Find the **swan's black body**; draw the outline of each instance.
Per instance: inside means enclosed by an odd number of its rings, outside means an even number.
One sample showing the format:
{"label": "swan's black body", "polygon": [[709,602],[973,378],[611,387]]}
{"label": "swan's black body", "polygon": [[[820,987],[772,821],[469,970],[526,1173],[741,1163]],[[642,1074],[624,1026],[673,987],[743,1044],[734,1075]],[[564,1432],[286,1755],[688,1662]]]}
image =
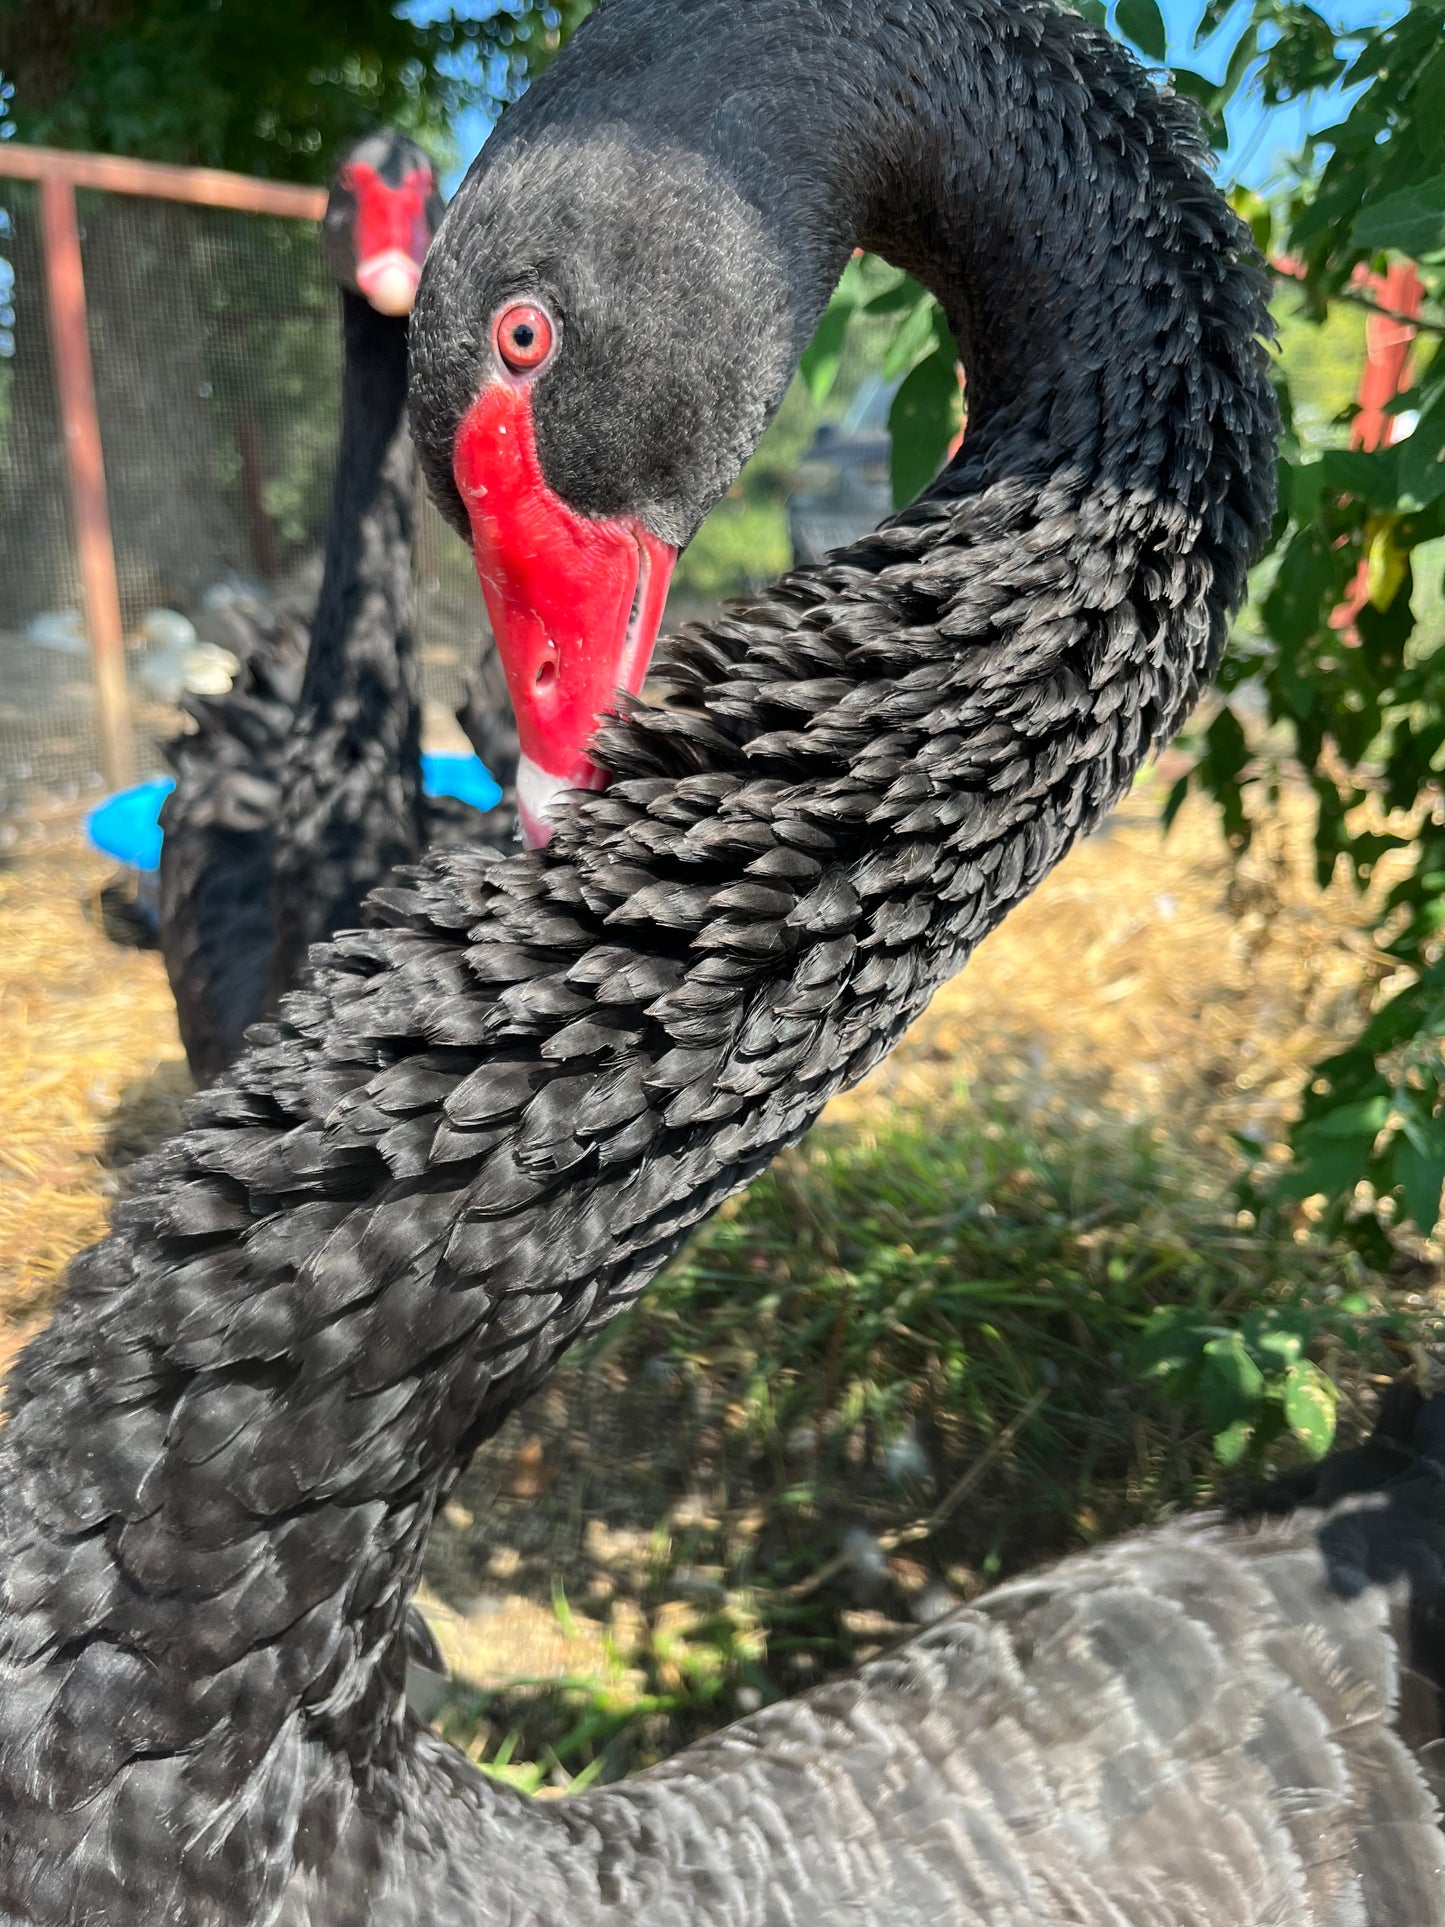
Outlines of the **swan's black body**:
{"label": "swan's black body", "polygon": [[[321,585],[308,639],[291,624],[258,641],[231,693],[187,701],[195,729],[166,746],[177,784],[162,810],[161,941],[189,1063],[198,1082],[210,1082],[236,1057],[246,1031],[296,979],[311,944],[359,921],[366,892],[432,841],[508,842],[511,813],[499,807],[494,818],[421,792],[419,670],[413,633],[412,553],[416,512],[416,463],[405,418],[408,318],[379,312],[346,280],[348,252],[334,247],[342,286],[343,366],[341,426]],[[396,135],[371,136],[353,152],[393,175],[426,162],[421,150]],[[345,195],[337,190],[328,222],[344,226]]]}
{"label": "swan's black body", "polygon": [[[438,240],[414,335],[420,447],[442,492],[489,305],[521,273],[547,282],[567,330],[537,434],[551,484],[609,508],[587,441],[616,455],[615,498],[686,528],[716,483],[716,430],[740,459],[851,240],[869,239],[934,280],[970,353],[970,434],[948,475],[894,527],[664,649],[674,708],[634,713],[600,738],[615,787],[574,807],[545,856],[442,855],[371,901],[376,927],[340,939],[119,1209],[112,1238],[75,1261],[68,1300],[15,1367],[0,1448],[0,1921],[555,1926],[813,1922],[1108,1927],[1441,1927],[1445,1914],[1439,1817],[1417,1761],[1438,1743],[1444,1506],[1434,1405],[1377,1491],[1259,1528],[1177,1525],[1000,1591],[849,1682],[762,1713],[628,1785],[532,1806],[408,1723],[400,1695],[405,1617],[429,1523],[467,1458],[578,1336],[625,1308],[692,1228],[884,1052],[942,979],[1111,803],[1211,669],[1271,503],[1273,417],[1259,343],[1265,292],[1240,230],[1202,173],[1189,117],[1080,20],[1033,1],[613,0],[503,123]],[[673,328],[708,275],[714,328],[700,343]],[[671,455],[651,398],[672,384]]]}
{"label": "swan's black body", "polygon": [[377,314],[361,295],[343,287],[343,380],[340,448],[327,533],[325,565],[298,707],[281,765],[281,823],[275,866],[276,933],[269,996],[275,1000],[295,981],[311,944],[360,921],[361,904],[368,891],[396,865],[415,860],[424,841],[419,685],[411,563],[416,517],[416,462],[406,424],[407,318]]}
{"label": "swan's black body", "polygon": [[159,876],[160,941],[191,1073],[197,1084],[211,1082],[238,1053],[245,1029],[264,1009],[276,928],[271,892],[280,801],[279,771],[304,676],[308,637],[304,627],[281,617],[267,634],[258,630],[231,688],[224,696],[186,695],[181,701],[193,727],[163,745],[177,785],[162,807],[163,842]]}

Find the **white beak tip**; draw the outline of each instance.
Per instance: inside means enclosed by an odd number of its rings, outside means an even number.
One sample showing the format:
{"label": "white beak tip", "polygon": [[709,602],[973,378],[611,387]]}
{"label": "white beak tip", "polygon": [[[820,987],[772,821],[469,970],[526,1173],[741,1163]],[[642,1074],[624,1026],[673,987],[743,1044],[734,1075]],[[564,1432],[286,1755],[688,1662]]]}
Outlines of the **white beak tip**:
{"label": "white beak tip", "polygon": [[357,287],[370,305],[381,314],[397,318],[409,314],[413,306],[419,279],[419,270],[414,262],[397,250],[361,263],[357,271]]}
{"label": "white beak tip", "polygon": [[551,808],[559,796],[578,790],[599,790],[606,786],[607,776],[592,763],[584,761],[570,775],[558,776],[544,769],[525,754],[519,758],[516,781],[518,813],[524,841],[532,849],[545,847],[552,834]]}
{"label": "white beak tip", "polygon": [[565,781],[544,770],[524,754],[519,760],[516,781],[516,798],[523,839],[530,849],[544,848],[552,833],[552,825],[548,817],[548,810],[555,797],[568,787]]}

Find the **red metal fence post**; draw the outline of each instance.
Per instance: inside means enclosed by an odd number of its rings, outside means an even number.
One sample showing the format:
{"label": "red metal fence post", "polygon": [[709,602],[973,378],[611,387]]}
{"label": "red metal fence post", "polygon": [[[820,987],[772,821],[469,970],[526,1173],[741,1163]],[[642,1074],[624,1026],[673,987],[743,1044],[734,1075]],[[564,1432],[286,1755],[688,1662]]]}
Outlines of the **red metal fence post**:
{"label": "red metal fence post", "polygon": [[[1388,404],[1409,387],[1411,352],[1417,331],[1408,321],[1372,313],[1366,321],[1365,354],[1357,395],[1358,411],[1351,426],[1350,447],[1372,452],[1390,446],[1396,438],[1397,418],[1388,412]],[[1411,261],[1393,263],[1383,275],[1358,267],[1353,282],[1395,315],[1413,316],[1419,313],[1425,289]],[[1353,646],[1360,642],[1355,619],[1369,598],[1370,562],[1368,553],[1362,557],[1344,598],[1329,617],[1330,626]]]}
{"label": "red metal fence post", "polygon": [[39,183],[48,306],[58,401],[65,442],[74,527],[93,662],[103,774],[111,789],[124,788],[135,780],[134,747],[119,596],[107,502],[102,449],[95,399],[74,185],[68,181],[47,176]]}
{"label": "red metal fence post", "polygon": [[1384,275],[1357,271],[1355,281],[1392,314],[1371,314],[1366,323],[1366,352],[1357,399],[1360,409],[1352,425],[1351,446],[1371,451],[1391,445],[1396,437],[1396,419],[1386,412],[1389,403],[1408,387],[1410,351],[1418,331],[1406,320],[1393,318],[1418,316],[1426,291],[1412,261],[1393,262]]}

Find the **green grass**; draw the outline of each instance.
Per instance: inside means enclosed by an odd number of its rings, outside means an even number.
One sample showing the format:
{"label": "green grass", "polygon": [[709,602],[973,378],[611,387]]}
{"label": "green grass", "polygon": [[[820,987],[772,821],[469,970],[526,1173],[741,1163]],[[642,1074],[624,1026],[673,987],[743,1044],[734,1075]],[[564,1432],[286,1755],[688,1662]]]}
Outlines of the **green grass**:
{"label": "green grass", "polygon": [[[1043,1471],[1063,1454],[1123,1468],[1184,1495],[1183,1467],[1207,1484],[1217,1399],[1190,1371],[1189,1332],[1217,1336],[1267,1307],[1296,1342],[1276,1346],[1282,1370],[1302,1357],[1337,1368],[1383,1332],[1363,1272],[1345,1253],[1308,1247],[1243,1226],[1217,1170],[1200,1170],[1148,1128],[1104,1124],[1064,1142],[997,1106],[973,1106],[963,1092],[928,1115],[902,1115],[867,1133],[826,1126],[708,1229],[652,1293],[638,1327],[705,1371],[727,1362],[754,1447],[768,1453],[800,1423],[844,1441],[861,1425],[877,1446],[926,1418],[948,1460],[985,1448],[1012,1413],[1040,1392],[1045,1399],[1019,1446]],[[1330,1441],[1315,1428],[1260,1442],[1264,1460],[1324,1449]],[[1159,1428],[1159,1450],[1139,1447],[1140,1418]],[[1161,1323],[1181,1342],[1160,1346]]]}
{"label": "green grass", "polygon": [[[442,1728],[527,1787],[631,1771],[744,1710],[846,1667],[910,1625],[920,1594],[967,1598],[1006,1574],[1211,1497],[1237,1464],[1256,1475],[1302,1463],[1328,1446],[1337,1407],[1356,1430],[1378,1381],[1398,1369],[1414,1319],[1352,1254],[1258,1229],[1234,1207],[1225,1177],[1149,1129],[1105,1121],[1063,1140],[1012,1105],[956,1090],[877,1129],[824,1125],[707,1227],[628,1319],[598,1339],[573,1373],[610,1373],[632,1402],[650,1379],[681,1387],[665,1419],[640,1408],[636,1422],[687,1463],[707,1506],[684,1525],[659,1519],[625,1620],[607,1635],[608,1666],[595,1677],[454,1697]],[[577,1599],[556,1610],[605,1619],[612,1602]]]}

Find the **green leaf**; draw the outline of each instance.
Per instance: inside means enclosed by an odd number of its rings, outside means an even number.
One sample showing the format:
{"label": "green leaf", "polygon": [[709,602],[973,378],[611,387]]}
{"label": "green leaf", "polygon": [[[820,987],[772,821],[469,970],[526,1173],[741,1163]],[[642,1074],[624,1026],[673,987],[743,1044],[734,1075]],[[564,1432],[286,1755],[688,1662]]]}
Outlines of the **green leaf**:
{"label": "green leaf", "polygon": [[1403,1132],[1392,1143],[1390,1165],[1393,1182],[1400,1188],[1405,1212],[1424,1236],[1432,1235],[1439,1221],[1442,1188],[1445,1184],[1445,1148],[1426,1140],[1422,1144]]}
{"label": "green leaf", "polygon": [[1297,523],[1303,524],[1313,520],[1326,487],[1326,477],[1322,460],[1292,462],[1284,461],[1280,463],[1279,486],[1281,499]]}
{"label": "green leaf", "polygon": [[1178,779],[1171,787],[1162,812],[1162,825],[1166,833],[1172,826],[1189,793],[1189,777],[1187,773]]}
{"label": "green leaf", "polygon": [[1306,1097],[1307,1116],[1311,1118],[1353,1099],[1374,1096],[1386,1089],[1372,1054],[1357,1038],[1346,1050],[1333,1054],[1317,1066],[1319,1088],[1310,1090]]}
{"label": "green leaf", "polygon": [[1214,1451],[1220,1462],[1226,1465],[1235,1465],[1244,1457],[1253,1436],[1253,1423],[1241,1418],[1215,1434],[1213,1441]]}
{"label": "green leaf", "polygon": [[1445,495],[1445,390],[1441,390],[1421,414],[1413,432],[1397,445],[1399,495],[1408,507],[1423,507]]}
{"label": "green leaf", "polygon": [[1399,517],[1393,516],[1373,517],[1367,527],[1366,562],[1367,568],[1366,579],[1368,600],[1373,608],[1382,612],[1390,609],[1409,574],[1408,556],[1395,539]]}
{"label": "green leaf", "polygon": [[1197,1362],[1214,1329],[1200,1322],[1197,1313],[1177,1307],[1156,1308],[1131,1350],[1129,1361],[1130,1375],[1137,1378],[1169,1377]]}
{"label": "green leaf", "polygon": [[1348,1198],[1369,1168],[1375,1141],[1374,1136],[1354,1140],[1344,1139],[1317,1151],[1302,1147],[1299,1141],[1301,1133],[1296,1133],[1295,1149],[1298,1162],[1280,1178],[1275,1188],[1277,1197],[1300,1199],[1321,1195],[1333,1204]]}
{"label": "green leaf", "polygon": [[1230,202],[1236,212],[1247,222],[1256,245],[1262,253],[1268,254],[1272,243],[1273,217],[1269,203],[1248,187],[1240,184],[1232,188],[1229,195]]}
{"label": "green leaf", "polygon": [[907,376],[894,398],[888,419],[892,443],[890,467],[894,505],[901,506],[914,498],[936,475],[962,418],[956,359],[951,343],[940,345]]}
{"label": "green leaf", "polygon": [[[1228,101],[1243,82],[1248,71],[1258,58],[1260,22],[1256,19],[1245,28],[1229,57],[1224,77],[1219,90],[1221,101]],[[1262,249],[1265,245],[1256,232],[1256,242]]]}
{"label": "green leaf", "polygon": [[1386,1123],[1390,1109],[1389,1095],[1381,1093],[1323,1111],[1311,1117],[1305,1129],[1312,1139],[1373,1138]]}
{"label": "green leaf", "polygon": [[[1212,109],[1220,91],[1217,83],[1190,69],[1174,66],[1170,70],[1171,83],[1176,92],[1193,100],[1204,110]],[[1236,198],[1231,194],[1232,201]]]}
{"label": "green leaf", "polygon": [[[868,292],[869,283],[876,278],[878,264],[854,256],[847,263],[826,309],[800,362],[799,371],[816,406],[821,406],[832,389],[848,328],[854,315],[866,308],[873,308],[881,298],[894,291],[892,282],[870,299]],[[914,287],[905,277],[898,276],[898,284]]]}
{"label": "green leaf", "polygon": [[884,356],[881,373],[886,381],[912,369],[929,350],[935,339],[934,321],[936,306],[933,296],[924,294],[903,318]]}
{"label": "green leaf", "polygon": [[1205,758],[1211,783],[1217,786],[1236,783],[1249,758],[1248,740],[1234,710],[1227,704],[1220,708],[1207,729]]}
{"label": "green leaf", "polygon": [[1195,34],[1195,45],[1213,35],[1224,22],[1230,10],[1233,0],[1206,0],[1204,11]]}
{"label": "green leaf", "polygon": [[911,276],[899,275],[896,280],[866,300],[863,305],[864,311],[871,315],[884,314],[911,307],[924,297],[924,292]]}
{"label": "green leaf", "polygon": [[1431,156],[1445,155],[1445,47],[1441,47],[1418,74],[1411,93],[1412,127],[1425,153]]}
{"label": "green leaf", "polygon": [[1318,466],[1321,480],[1326,488],[1357,499],[1377,508],[1394,508],[1397,497],[1397,450],[1394,446],[1377,451],[1351,450],[1330,450],[1324,454]]}
{"label": "green leaf", "polygon": [[1316,634],[1326,605],[1333,605],[1344,585],[1345,571],[1327,540],[1322,539],[1314,527],[1303,528],[1290,542],[1262,611],[1271,633],[1283,643],[1300,644]]}
{"label": "green leaf", "polygon": [[1120,0],[1115,13],[1118,31],[1131,41],[1153,60],[1160,62],[1164,60],[1167,48],[1166,30],[1161,12],[1156,0]]}
{"label": "green leaf", "polygon": [[1337,1396],[1334,1386],[1313,1364],[1303,1361],[1292,1367],[1286,1375],[1282,1400],[1285,1417],[1291,1430],[1314,1458],[1322,1458],[1329,1450],[1335,1436]]}
{"label": "green leaf", "polygon": [[1261,1332],[1255,1341],[1255,1348],[1267,1367],[1276,1372],[1291,1367],[1299,1360],[1302,1349],[1302,1338],[1298,1332],[1286,1329],[1272,1329]]}
{"label": "green leaf", "polygon": [[807,387],[815,407],[820,407],[831,391],[839,365],[844,341],[853,310],[852,304],[835,296],[822,316],[812,339],[799,364],[799,372]]}
{"label": "green leaf", "polygon": [[1256,1409],[1265,1391],[1265,1377],[1249,1353],[1239,1333],[1211,1339],[1203,1347],[1200,1392],[1209,1422],[1216,1431],[1221,1431],[1247,1417],[1252,1424]]}
{"label": "green leaf", "polygon": [[1418,258],[1445,247],[1445,172],[1431,179],[1377,199],[1360,211],[1353,224],[1353,240],[1363,248],[1393,248]]}

